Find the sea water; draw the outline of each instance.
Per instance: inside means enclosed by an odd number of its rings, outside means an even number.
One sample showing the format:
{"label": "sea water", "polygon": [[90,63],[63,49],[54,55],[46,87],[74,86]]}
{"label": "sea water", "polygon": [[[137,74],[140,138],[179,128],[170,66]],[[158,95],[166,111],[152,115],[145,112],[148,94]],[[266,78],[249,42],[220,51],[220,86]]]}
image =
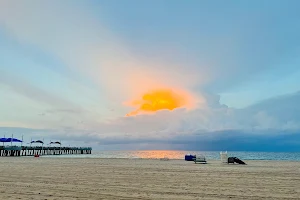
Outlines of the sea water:
{"label": "sea water", "polygon": [[[220,151],[181,151],[165,150],[167,151],[159,150],[145,150],[143,151],[92,151],[92,154],[80,154],[66,155],[44,156],[47,157],[56,157],[83,158],[81,157],[88,158],[127,158],[131,159],[135,158],[140,159],[158,159],[166,157],[170,159],[184,159],[186,154],[199,155],[203,155],[209,160],[220,160]],[[232,156],[233,157],[237,157],[244,160],[281,160],[300,161],[300,152],[257,152],[229,151],[228,153],[228,157]]]}

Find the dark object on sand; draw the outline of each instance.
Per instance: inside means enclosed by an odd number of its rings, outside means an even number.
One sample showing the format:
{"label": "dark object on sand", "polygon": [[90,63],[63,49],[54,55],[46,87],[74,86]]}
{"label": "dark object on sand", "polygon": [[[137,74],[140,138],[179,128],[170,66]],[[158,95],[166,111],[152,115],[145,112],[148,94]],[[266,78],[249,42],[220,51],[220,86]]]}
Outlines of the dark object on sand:
{"label": "dark object on sand", "polygon": [[228,157],[228,165],[230,163],[234,163],[232,164],[236,163],[245,165],[246,163],[239,159],[240,158],[234,157]]}
{"label": "dark object on sand", "polygon": [[245,165],[246,163],[239,159],[240,158],[234,157],[234,162],[236,162],[236,163]]}
{"label": "dark object on sand", "polygon": [[234,157],[228,157],[228,164],[231,163],[235,164],[234,163]]}
{"label": "dark object on sand", "polygon": [[188,161],[194,161],[196,159],[196,155],[185,155],[185,160]]}

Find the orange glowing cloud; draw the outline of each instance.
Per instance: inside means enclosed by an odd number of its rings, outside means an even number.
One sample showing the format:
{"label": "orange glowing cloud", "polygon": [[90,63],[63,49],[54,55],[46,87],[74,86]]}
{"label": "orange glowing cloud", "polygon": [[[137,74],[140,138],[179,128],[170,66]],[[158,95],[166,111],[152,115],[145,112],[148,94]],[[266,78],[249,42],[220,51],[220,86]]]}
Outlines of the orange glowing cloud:
{"label": "orange glowing cloud", "polygon": [[173,110],[177,108],[187,107],[185,108],[187,108],[191,106],[191,97],[187,93],[176,91],[169,89],[156,89],[158,90],[153,90],[146,93],[142,95],[140,99],[132,101],[129,105],[136,107],[137,107],[137,109],[127,114],[126,116],[133,116],[142,113],[152,113],[161,110]]}

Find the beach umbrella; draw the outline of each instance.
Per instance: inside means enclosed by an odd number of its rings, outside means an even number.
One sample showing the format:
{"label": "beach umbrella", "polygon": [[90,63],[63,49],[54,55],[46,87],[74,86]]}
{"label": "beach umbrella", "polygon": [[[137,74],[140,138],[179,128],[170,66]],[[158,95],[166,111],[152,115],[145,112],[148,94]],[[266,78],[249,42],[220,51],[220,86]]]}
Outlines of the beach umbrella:
{"label": "beach umbrella", "polygon": [[7,138],[7,141],[5,142],[21,142],[23,141],[15,138]]}
{"label": "beach umbrella", "polygon": [[2,142],[3,144],[4,147],[4,141],[5,143],[7,141],[7,137],[6,139],[4,134],[4,138],[0,138],[0,142]]}
{"label": "beach umbrella", "polygon": [[2,142],[4,147],[4,143],[8,142],[10,142],[12,146],[12,142],[18,142],[22,143],[24,141],[14,138],[13,139],[13,134],[11,138],[7,138],[3,137],[5,138],[0,138],[0,142]]}
{"label": "beach umbrella", "polygon": [[57,141],[55,142],[50,142],[50,144],[60,144],[61,146],[61,142]]}
{"label": "beach umbrella", "polygon": [[35,140],[37,141],[31,141],[31,143],[39,143],[44,144],[44,142],[40,140]]}
{"label": "beach umbrella", "polygon": [[22,144],[23,141],[15,138],[11,138],[12,142],[21,142]]}
{"label": "beach umbrella", "polygon": [[0,142],[22,142],[24,141],[14,138],[0,138]]}
{"label": "beach umbrella", "polygon": [[7,142],[8,138],[0,138],[0,142]]}

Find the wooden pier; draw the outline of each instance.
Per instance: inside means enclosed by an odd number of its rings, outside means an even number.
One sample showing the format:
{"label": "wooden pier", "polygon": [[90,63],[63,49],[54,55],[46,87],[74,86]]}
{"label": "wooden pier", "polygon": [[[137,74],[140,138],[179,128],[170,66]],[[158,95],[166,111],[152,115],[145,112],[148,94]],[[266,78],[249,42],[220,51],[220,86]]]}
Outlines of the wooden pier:
{"label": "wooden pier", "polygon": [[28,146],[0,146],[0,156],[28,156],[41,155],[57,155],[76,154],[91,154],[93,148],[89,147],[48,147],[36,146],[32,147]]}

